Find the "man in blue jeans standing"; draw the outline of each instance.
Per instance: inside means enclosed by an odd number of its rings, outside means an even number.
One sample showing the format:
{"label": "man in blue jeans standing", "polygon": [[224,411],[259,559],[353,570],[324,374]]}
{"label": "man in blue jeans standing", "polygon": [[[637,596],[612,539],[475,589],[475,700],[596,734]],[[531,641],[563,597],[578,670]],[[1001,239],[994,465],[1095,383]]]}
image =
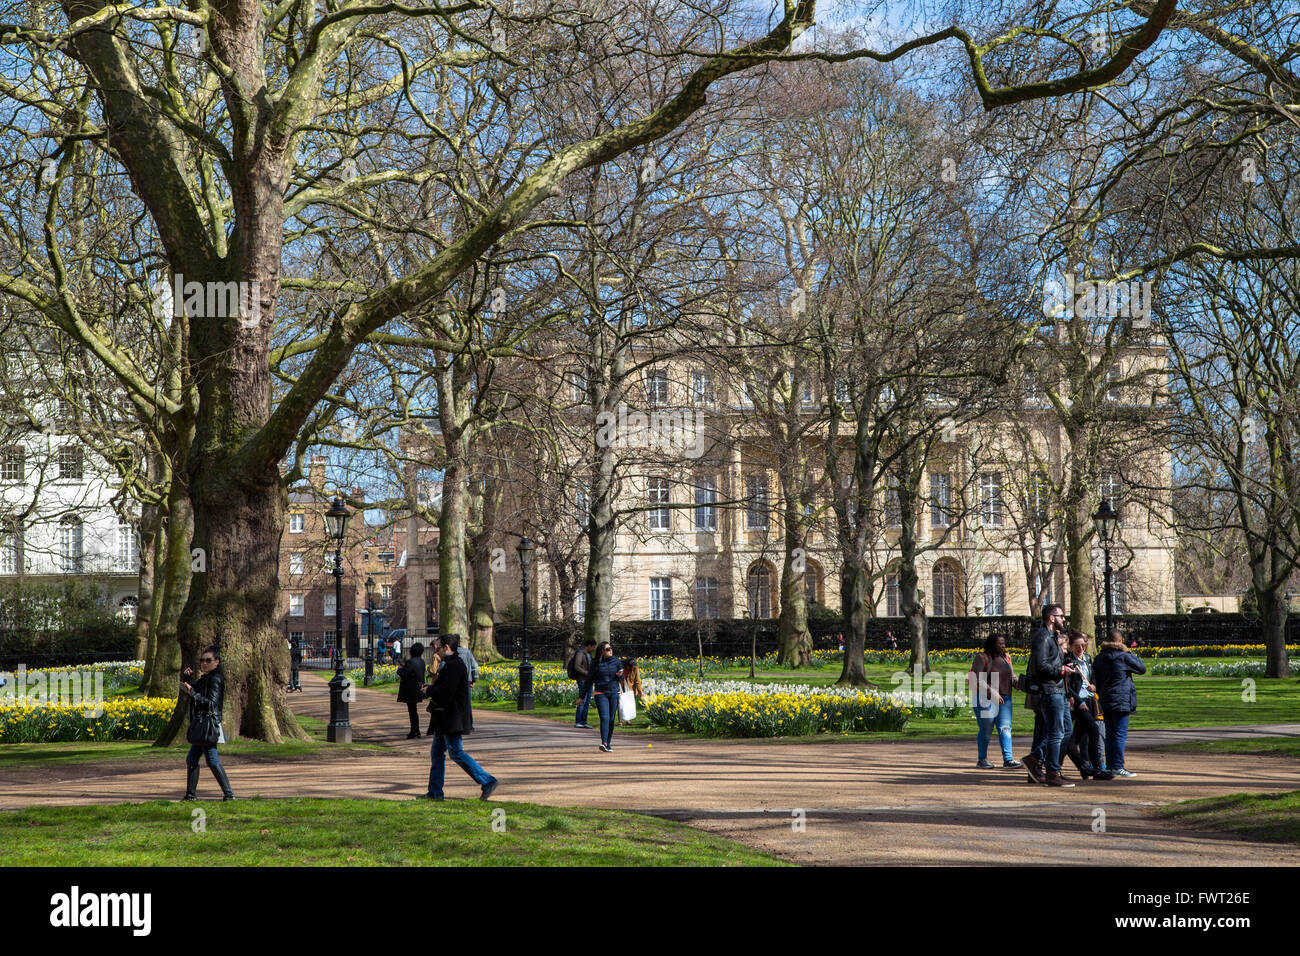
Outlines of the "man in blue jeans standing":
{"label": "man in blue jeans standing", "polygon": [[1042,623],[1032,636],[1028,673],[1030,680],[1037,685],[1038,707],[1035,722],[1034,746],[1023,762],[1034,780],[1055,787],[1071,787],[1075,785],[1062,778],[1060,759],[1067,717],[1064,678],[1076,671],[1064,663],[1064,656],[1057,641],[1057,632],[1065,632],[1065,616],[1060,605],[1050,604],[1043,608]]}
{"label": "man in blue jeans standing", "polygon": [[578,682],[578,702],[575,714],[575,728],[592,729],[587,722],[589,709],[593,696],[593,682],[591,678],[592,654],[596,646],[596,640],[586,639],[580,648],[576,649],[568,662],[568,672],[570,677]]}
{"label": "man in blue jeans standing", "polygon": [[436,680],[427,690],[431,704],[434,738],[431,747],[431,767],[426,798],[436,800],[444,800],[445,758],[447,754],[481,787],[480,799],[487,800],[498,786],[498,781],[481,768],[462,746],[462,736],[472,728],[468,673],[465,664],[458,655],[459,636],[454,634],[439,635],[436,652],[442,661]]}

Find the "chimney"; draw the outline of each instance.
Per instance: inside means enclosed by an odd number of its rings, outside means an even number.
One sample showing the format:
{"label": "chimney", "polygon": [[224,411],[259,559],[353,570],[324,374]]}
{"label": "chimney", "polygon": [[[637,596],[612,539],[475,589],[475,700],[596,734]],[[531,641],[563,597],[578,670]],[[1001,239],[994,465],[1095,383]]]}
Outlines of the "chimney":
{"label": "chimney", "polygon": [[324,489],[326,477],[326,458],[322,455],[313,455],[309,464],[309,481],[313,488],[320,490]]}

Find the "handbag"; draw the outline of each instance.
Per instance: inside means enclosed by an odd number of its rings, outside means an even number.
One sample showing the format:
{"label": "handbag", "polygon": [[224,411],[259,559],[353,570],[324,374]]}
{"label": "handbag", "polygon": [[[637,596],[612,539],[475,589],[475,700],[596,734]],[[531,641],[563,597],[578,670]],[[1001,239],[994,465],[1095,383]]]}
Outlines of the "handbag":
{"label": "handbag", "polygon": [[619,693],[619,711],[621,719],[629,722],[635,719],[636,715],[636,704],[634,691],[628,690],[624,690]]}

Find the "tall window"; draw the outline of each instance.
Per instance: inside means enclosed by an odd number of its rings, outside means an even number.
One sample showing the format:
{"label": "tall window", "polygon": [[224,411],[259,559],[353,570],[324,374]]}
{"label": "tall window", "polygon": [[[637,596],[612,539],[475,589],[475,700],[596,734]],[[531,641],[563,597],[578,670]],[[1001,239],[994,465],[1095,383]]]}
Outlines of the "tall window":
{"label": "tall window", "polygon": [[139,570],[139,542],[138,531],[131,522],[125,519],[119,519],[117,527],[117,570],[131,572]]}
{"label": "tall window", "polygon": [[666,405],[669,400],[669,385],[668,372],[664,370],[650,370],[646,372],[645,381],[647,403],[651,405]]}
{"label": "tall window", "polygon": [[591,505],[591,498],[589,493],[585,488],[579,487],[575,493],[575,517],[579,528],[584,530],[588,527]]}
{"label": "tall window", "polygon": [[981,520],[986,526],[999,527],[1003,526],[1002,476],[1000,472],[985,472],[980,475],[980,498]]}
{"label": "tall window", "polygon": [[888,573],[886,577],[886,616],[896,617],[901,615],[901,608],[899,578],[896,573]]}
{"label": "tall window", "polygon": [[696,580],[695,595],[695,618],[700,619],[716,619],[720,617],[719,587],[718,579],[714,577],[697,576]]}
{"label": "tall window", "polygon": [[333,593],[325,593],[323,603],[323,616],[327,619],[334,619],[337,615],[337,596]]}
{"label": "tall window", "polygon": [[694,523],[696,531],[703,531],[712,532],[717,530],[717,479],[712,476],[697,476],[694,491]]}
{"label": "tall window", "polygon": [[304,515],[300,513],[296,513],[289,516],[289,529],[290,533],[302,533],[304,530]]}
{"label": "tall window", "polygon": [[1000,616],[1005,614],[1005,595],[1004,576],[999,573],[984,573],[983,578],[983,615],[988,616]]}
{"label": "tall window", "polygon": [[1119,383],[1120,377],[1119,368],[1112,366],[1107,372],[1105,376],[1105,387],[1104,398],[1106,402],[1117,403],[1121,400],[1121,389]]}
{"label": "tall window", "polygon": [[304,608],[305,602],[303,594],[291,594],[289,596],[289,616],[304,617]]}
{"label": "tall window", "polygon": [[305,573],[305,555],[301,552],[292,552],[289,557],[289,574],[301,575]]}
{"label": "tall window", "polygon": [[651,478],[648,485],[649,523],[650,531],[670,531],[670,510],[667,506],[670,500],[669,484],[667,478]]}
{"label": "tall window", "polygon": [[1119,517],[1118,524],[1122,526],[1124,509],[1122,497],[1123,491],[1119,476],[1114,473],[1105,473],[1100,476],[1099,485],[1100,498],[1110,500],[1113,509]]}
{"label": "tall window", "polygon": [[739,383],[739,404],[747,407],[753,405],[753,399],[751,391],[751,385],[748,379],[742,378]]}
{"label": "tall window", "polygon": [[59,478],[64,479],[82,480],[84,474],[82,449],[76,445],[60,446],[58,459],[59,465]]}
{"label": "tall window", "polygon": [[393,585],[390,583],[384,583],[381,587],[381,599],[385,602],[391,601],[393,594]]}
{"label": "tall window", "polygon": [[1049,520],[1051,512],[1051,486],[1047,475],[1040,472],[1030,478],[1027,489],[1026,502],[1026,512],[1031,521],[1040,525],[1045,523]]}
{"label": "tall window", "polygon": [[693,404],[699,406],[713,406],[716,401],[716,393],[713,373],[708,371],[698,370],[691,373],[691,392]]}
{"label": "tall window", "polygon": [[956,614],[956,573],[952,566],[945,562],[936,564],[932,571],[932,615],[937,616],[952,616]]}
{"label": "tall window", "polygon": [[821,579],[819,567],[810,562],[804,574],[805,598],[808,603],[821,603]]}
{"label": "tall window", "polygon": [[1037,404],[1042,403],[1045,399],[1045,393],[1036,376],[1030,372],[1026,372],[1024,378],[1024,395],[1026,403]]}
{"label": "tall window", "polygon": [[23,567],[22,550],[22,526],[16,519],[7,519],[0,522],[0,575],[11,575],[20,573]]}
{"label": "tall window", "polygon": [[771,574],[769,568],[764,564],[756,564],[749,570],[747,585],[749,609],[751,618],[756,619],[770,618],[772,605],[771,598]]}
{"label": "tall window", "polygon": [[890,528],[901,528],[902,523],[899,484],[897,477],[893,475],[889,475],[886,482],[885,499],[885,518],[886,526]]}
{"label": "tall window", "polygon": [[945,473],[936,473],[932,472],[929,476],[931,499],[931,527],[948,527],[952,522],[952,475]]}
{"label": "tall window", "polygon": [[650,578],[650,620],[672,620],[672,599],[671,578],[665,577]]}
{"label": "tall window", "polygon": [[1035,574],[1035,588],[1037,593],[1042,595],[1041,600],[1042,604],[1049,604],[1054,603],[1053,590],[1054,572],[1050,567]]}
{"label": "tall window", "polygon": [[574,617],[577,622],[585,622],[586,602],[587,595],[584,587],[576,592],[574,598]]}
{"label": "tall window", "polygon": [[769,526],[769,502],[768,479],[766,474],[746,476],[746,530],[766,530]]}
{"label": "tall window", "polygon": [[571,386],[573,402],[576,404],[584,404],[587,400],[588,382],[585,372],[579,370],[571,371],[569,378]]}
{"label": "tall window", "polygon": [[802,384],[800,395],[802,405],[806,407],[815,405],[815,395],[813,385],[811,381],[807,381]]}
{"label": "tall window", "polygon": [[81,520],[73,516],[67,516],[60,523],[59,538],[61,569],[62,573],[81,573],[83,569],[83,528]]}
{"label": "tall window", "polygon": [[0,481],[11,482],[25,482],[25,449],[21,446],[13,445],[0,449]]}

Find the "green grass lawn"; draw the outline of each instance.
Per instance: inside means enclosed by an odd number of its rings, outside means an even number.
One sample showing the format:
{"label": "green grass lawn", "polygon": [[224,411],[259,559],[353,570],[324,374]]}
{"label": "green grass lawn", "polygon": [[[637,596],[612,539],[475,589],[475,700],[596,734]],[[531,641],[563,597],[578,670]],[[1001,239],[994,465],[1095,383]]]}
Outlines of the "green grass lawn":
{"label": "green grass lawn", "polygon": [[1235,794],[1224,797],[1187,801],[1158,808],[1161,814],[1193,827],[1233,833],[1248,839],[1300,845],[1300,790],[1274,794]]}
{"label": "green grass lawn", "polygon": [[[744,846],[679,824],[621,811],[554,808],[521,803],[446,801],[252,799],[232,802],[152,803],[101,807],[35,808],[0,814],[0,842],[13,866],[550,866],[769,866],[786,864]],[[196,810],[203,811],[204,832],[195,832]]]}
{"label": "green grass lawn", "polygon": [[1274,738],[1194,742],[1172,745],[1161,750],[1213,753],[1231,753],[1300,759],[1300,737],[1280,737]]}
{"label": "green grass lawn", "polygon": [[[167,748],[154,747],[150,741],[36,743],[0,744],[0,768],[15,768],[25,766],[61,766],[107,760],[120,761],[154,761],[173,763],[180,760],[189,745],[182,740]],[[386,752],[388,748],[378,745],[358,743],[344,745],[325,743],[326,721],[309,717],[299,717],[299,723],[313,736],[310,741],[291,740],[278,744],[252,740],[236,740],[221,745],[220,754],[271,759],[310,757],[346,751]]]}

